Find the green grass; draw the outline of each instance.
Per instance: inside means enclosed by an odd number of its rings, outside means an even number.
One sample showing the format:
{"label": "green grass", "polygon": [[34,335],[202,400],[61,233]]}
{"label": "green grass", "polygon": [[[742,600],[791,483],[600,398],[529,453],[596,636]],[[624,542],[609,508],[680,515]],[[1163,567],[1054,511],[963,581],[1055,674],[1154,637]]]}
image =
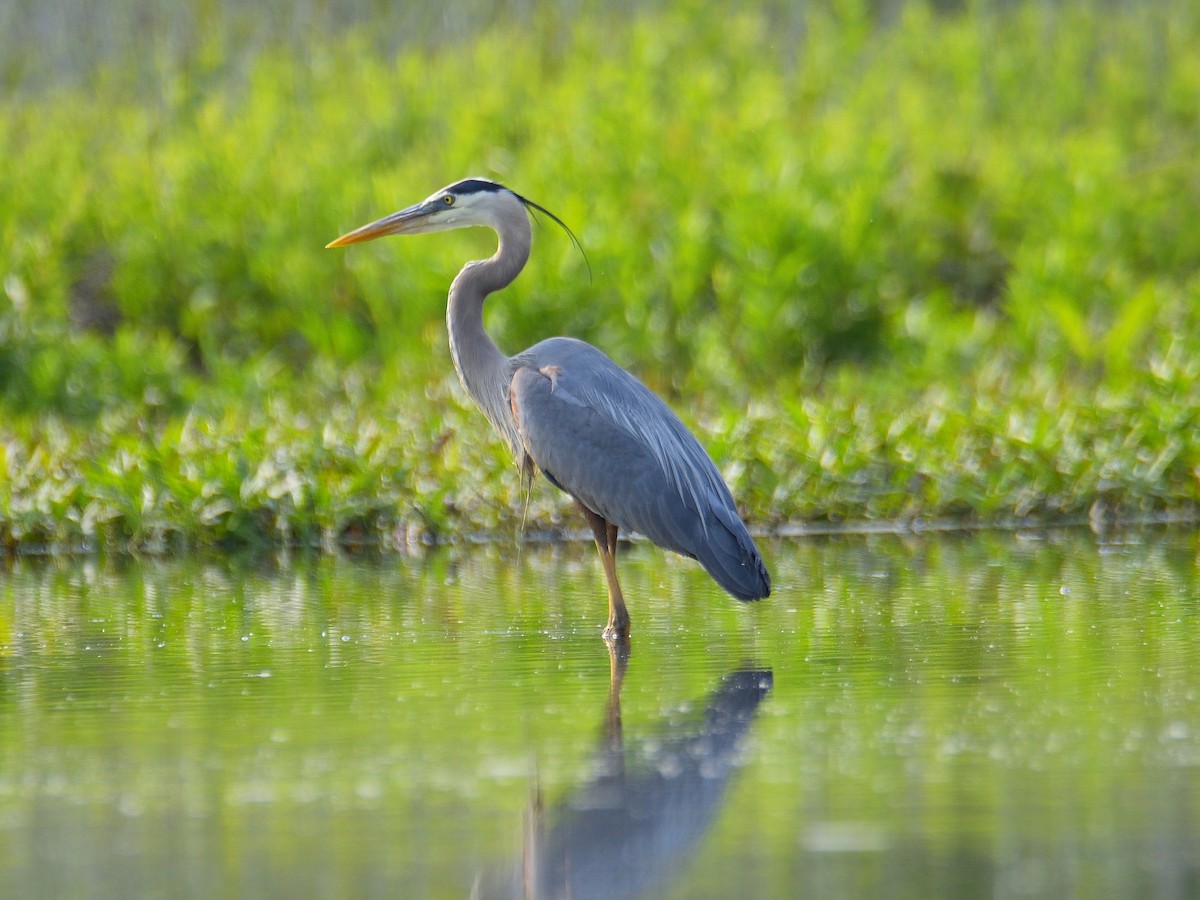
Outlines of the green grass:
{"label": "green grass", "polygon": [[980,6],[944,15],[912,2],[885,25],[852,1],[801,18],[782,9],[687,5],[633,16],[569,19],[547,7],[534,26],[492,24],[471,37],[386,53],[365,27],[320,40],[270,42],[250,53],[219,29],[147,84],[117,57],[85,83],[13,92],[0,102],[0,538],[9,546],[157,547],[406,538],[556,527],[563,507],[545,486],[527,502],[502,452],[453,383],[442,322],[446,286],[463,260],[491,252],[486,234],[390,240],[344,252],[320,249],[332,237],[469,173],[497,177],[561,215],[582,238],[593,274],[554,227],[538,227],[533,262],[515,286],[489,304],[489,328],[509,352],[560,332],[592,340],[662,393],[710,446],[753,522],[948,517],[968,522],[1192,512],[1198,498],[1200,414],[1195,383],[1200,338],[1200,13],[1188,3],[1165,0],[1133,10],[1081,3]]}

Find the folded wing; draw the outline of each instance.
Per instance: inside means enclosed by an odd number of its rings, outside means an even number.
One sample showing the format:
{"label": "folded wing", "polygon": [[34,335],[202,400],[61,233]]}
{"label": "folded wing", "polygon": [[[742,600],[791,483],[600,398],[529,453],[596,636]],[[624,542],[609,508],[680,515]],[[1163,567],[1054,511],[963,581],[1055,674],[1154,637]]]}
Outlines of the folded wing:
{"label": "folded wing", "polygon": [[641,533],[660,546],[698,560],[722,587],[740,600],[760,599],[770,593],[770,579],[760,555],[737,512],[734,501],[710,457],[673,412],[648,388],[591,345],[568,338],[555,338],[539,343],[515,359],[517,366],[509,392],[524,450],[551,482],[621,529]]}

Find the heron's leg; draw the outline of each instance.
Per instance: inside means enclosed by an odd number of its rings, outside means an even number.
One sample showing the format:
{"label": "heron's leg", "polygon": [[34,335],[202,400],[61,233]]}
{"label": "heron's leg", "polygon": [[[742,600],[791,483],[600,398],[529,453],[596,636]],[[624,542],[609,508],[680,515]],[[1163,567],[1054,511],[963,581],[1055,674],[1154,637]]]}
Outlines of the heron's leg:
{"label": "heron's leg", "polygon": [[624,641],[628,639],[630,620],[618,579],[615,560],[616,526],[609,523],[601,516],[577,501],[591,528],[606,577],[608,588],[610,616],[604,634],[605,639]]}
{"label": "heron's leg", "polygon": [[611,584],[616,588],[616,600],[615,605],[610,592],[610,618],[606,633],[624,643],[624,655],[620,660],[618,680],[618,692],[620,678],[623,677],[625,664],[628,657],[628,639],[630,620],[619,584],[617,572],[618,525],[605,521],[607,554],[611,563],[612,579]]}

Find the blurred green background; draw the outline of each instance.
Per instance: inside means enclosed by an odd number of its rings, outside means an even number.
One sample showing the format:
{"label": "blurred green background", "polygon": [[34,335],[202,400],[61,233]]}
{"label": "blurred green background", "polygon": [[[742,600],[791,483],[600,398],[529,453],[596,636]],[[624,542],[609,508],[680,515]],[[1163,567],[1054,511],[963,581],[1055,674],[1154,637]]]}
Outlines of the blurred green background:
{"label": "blurred green background", "polygon": [[501,450],[455,384],[443,333],[445,291],[459,264],[493,250],[486,232],[386,241],[347,251],[323,251],[326,241],[466,175],[492,176],[551,209],[578,233],[591,267],[552,224],[542,221],[526,274],[487,307],[489,329],[509,353],[555,333],[591,340],[665,396],[710,447],[755,526],[803,520],[951,518],[957,521],[1192,516],[1200,473],[1200,275],[1200,9],[1192,1],[1090,2],[651,4],[474,3],[438,5],[120,0],[90,5],[15,1],[0,10],[0,536],[7,546],[180,546],[210,543],[404,541],[517,527],[557,529],[561,504],[544,489],[527,501]]}

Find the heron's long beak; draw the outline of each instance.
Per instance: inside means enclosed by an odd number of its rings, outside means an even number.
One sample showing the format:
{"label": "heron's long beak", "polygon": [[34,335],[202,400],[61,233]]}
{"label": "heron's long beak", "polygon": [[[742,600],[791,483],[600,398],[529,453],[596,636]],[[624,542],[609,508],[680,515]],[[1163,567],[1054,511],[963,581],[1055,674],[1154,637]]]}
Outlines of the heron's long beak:
{"label": "heron's long beak", "polygon": [[421,203],[407,208],[356,229],[339,237],[327,244],[326,248],[335,248],[371,240],[383,236],[395,234],[414,233],[421,230],[420,226],[426,221],[426,217],[433,211],[428,203]]}

